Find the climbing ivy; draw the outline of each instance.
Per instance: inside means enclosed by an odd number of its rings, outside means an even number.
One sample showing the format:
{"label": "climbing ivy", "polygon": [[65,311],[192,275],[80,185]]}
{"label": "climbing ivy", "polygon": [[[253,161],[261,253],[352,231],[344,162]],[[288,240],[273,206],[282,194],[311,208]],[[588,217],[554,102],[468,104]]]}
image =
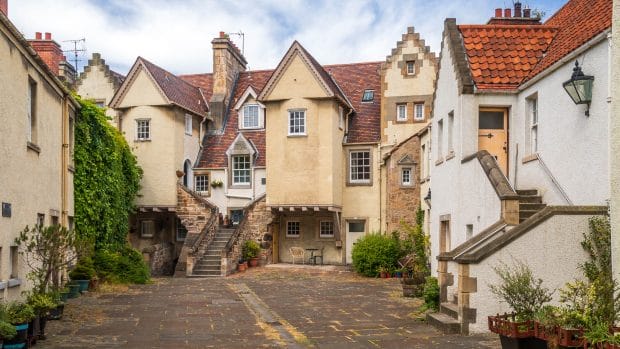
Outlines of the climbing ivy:
{"label": "climbing ivy", "polygon": [[75,125],[75,146],[74,153],[75,171],[74,182],[75,204],[75,229],[82,237],[95,242],[95,249],[121,250],[126,244],[126,237],[129,229],[128,224],[128,216],[135,210],[134,199],[139,189],[142,171],[123,136],[118,130],[108,123],[104,110],[90,101],[83,100],[76,96],[81,106]]}

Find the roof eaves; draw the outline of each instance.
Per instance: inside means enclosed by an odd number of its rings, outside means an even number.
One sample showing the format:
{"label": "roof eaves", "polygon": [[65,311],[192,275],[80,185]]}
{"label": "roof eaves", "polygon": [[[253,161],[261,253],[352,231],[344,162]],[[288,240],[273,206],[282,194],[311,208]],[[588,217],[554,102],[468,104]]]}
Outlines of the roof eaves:
{"label": "roof eaves", "polygon": [[444,37],[447,36],[448,38],[453,65],[455,66],[459,90],[460,93],[465,94],[473,94],[475,85],[471,74],[463,41],[462,36],[456,24],[456,18],[447,18],[444,23]]}

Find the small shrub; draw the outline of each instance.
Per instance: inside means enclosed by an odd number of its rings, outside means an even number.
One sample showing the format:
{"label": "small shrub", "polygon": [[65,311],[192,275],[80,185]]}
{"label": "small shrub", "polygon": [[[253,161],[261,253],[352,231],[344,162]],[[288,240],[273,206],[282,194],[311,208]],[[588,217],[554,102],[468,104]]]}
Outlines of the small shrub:
{"label": "small shrub", "polygon": [[131,283],[142,284],[147,283],[150,279],[150,273],[147,265],[146,265],[140,252],[126,245],[120,252],[115,252],[105,249],[96,250],[94,257],[94,267],[99,278],[107,282],[114,283]]}
{"label": "small shrub", "polygon": [[13,338],[17,333],[15,326],[9,323],[10,322],[2,321],[0,319],[0,338],[5,340],[9,340]]}
{"label": "small shrub", "polygon": [[551,301],[553,292],[547,288],[542,286],[542,279],[536,279],[533,274],[529,266],[520,261],[515,261],[515,265],[511,267],[503,263],[493,269],[501,279],[501,283],[497,285],[489,285],[491,292],[497,296],[502,301],[508,304],[517,314],[522,319],[531,319],[537,311],[539,311],[545,303]]}
{"label": "small shrub", "polygon": [[40,315],[44,315],[57,306],[57,303],[54,296],[50,293],[31,293],[27,298],[27,302],[32,308],[35,314]]}
{"label": "small shrub", "polygon": [[69,272],[69,277],[73,280],[89,280],[93,278],[96,274],[93,264],[92,258],[86,257],[88,258],[83,258],[79,260],[74,269]]}
{"label": "small shrub", "polygon": [[352,253],[353,266],[357,273],[370,277],[376,276],[380,267],[391,269],[395,269],[400,255],[400,249],[398,241],[387,236],[379,234],[370,234],[359,239],[353,248]]}
{"label": "small shrub", "polygon": [[257,257],[260,251],[260,247],[256,241],[252,240],[246,240],[244,243],[242,250],[242,253],[244,260],[248,260]]}
{"label": "small shrub", "polygon": [[116,282],[116,278],[115,273],[118,257],[118,255],[106,249],[100,249],[95,252],[93,259],[94,265],[98,278],[101,280],[112,282]]}
{"label": "small shrub", "polygon": [[437,278],[433,277],[427,277],[426,280],[423,291],[423,296],[425,303],[425,308],[430,309],[437,311],[439,310],[440,298],[440,291]]}
{"label": "small shrub", "polygon": [[7,321],[13,324],[20,324],[27,323],[36,317],[33,309],[30,305],[26,303],[16,302],[12,302],[6,305],[6,311]]}

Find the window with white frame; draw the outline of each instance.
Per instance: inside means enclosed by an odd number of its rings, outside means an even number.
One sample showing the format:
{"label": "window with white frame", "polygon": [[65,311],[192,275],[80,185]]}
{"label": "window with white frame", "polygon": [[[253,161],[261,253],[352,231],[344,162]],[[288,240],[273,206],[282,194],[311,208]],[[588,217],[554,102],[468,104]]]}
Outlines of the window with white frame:
{"label": "window with white frame", "polygon": [[243,117],[242,128],[247,129],[256,128],[260,127],[259,117],[260,111],[260,106],[257,104],[248,104],[243,107]]}
{"label": "window with white frame", "polygon": [[415,104],[414,105],[414,120],[418,121],[422,121],[425,119],[424,110],[424,104],[422,103],[417,103]]}
{"label": "window with white frame", "polygon": [[537,96],[528,99],[529,108],[530,130],[530,153],[536,153],[538,150],[538,109]]}
{"label": "window with white frame", "polygon": [[137,119],[136,122],[136,139],[139,140],[150,140],[150,119]]}
{"label": "window with white frame", "polygon": [[155,228],[155,221],[153,220],[142,220],[141,223],[141,227],[140,229],[141,233],[141,237],[145,238],[149,238],[154,236]]}
{"label": "window with white frame", "polygon": [[413,185],[412,176],[412,169],[410,168],[402,168],[401,171],[401,185],[404,186],[411,186]]}
{"label": "window with white frame", "polygon": [[288,124],[289,126],[289,130],[288,135],[306,135],[306,114],[305,110],[289,110],[289,120]]}
{"label": "window with white frame", "polygon": [[352,183],[370,183],[371,174],[370,151],[366,150],[359,151],[350,151],[349,170],[350,174],[349,181]]}
{"label": "window with white frame", "polygon": [[27,132],[27,141],[32,143],[36,143],[37,139],[37,127],[36,96],[37,86],[36,82],[31,79],[29,79],[27,95]]}
{"label": "window with white frame", "polygon": [[251,181],[250,179],[251,177],[250,155],[233,155],[232,158],[232,185],[250,185]]}
{"label": "window with white frame", "polygon": [[443,155],[443,137],[444,139],[443,131],[444,133],[443,126],[443,120],[438,120],[437,135],[437,151],[438,157],[440,160]]}
{"label": "window with white frame", "polygon": [[195,175],[194,180],[195,187],[195,191],[198,192],[204,193],[209,191],[209,178],[208,174],[198,174],[200,175]]}
{"label": "window with white frame", "polygon": [[421,147],[421,154],[422,160],[420,163],[421,169],[420,167],[420,172],[422,179],[422,180],[426,179],[426,173],[427,169],[426,160],[426,144],[422,144]]}
{"label": "window with white frame", "polygon": [[192,135],[192,116],[187,114],[185,116],[185,134],[190,135]]}
{"label": "window with white frame", "polygon": [[374,90],[369,89],[365,89],[363,94],[362,101],[363,102],[372,102],[374,99]]}
{"label": "window with white frame", "polygon": [[334,236],[334,226],[333,221],[320,221],[319,228],[319,237],[322,238],[333,238]]}
{"label": "window with white frame", "polygon": [[406,121],[407,119],[407,105],[405,104],[398,104],[397,107],[397,121]]}
{"label": "window with white frame", "polygon": [[449,153],[453,153],[453,140],[454,118],[454,114],[455,113],[451,112],[448,115],[448,151]]}
{"label": "window with white frame", "polygon": [[289,237],[296,237],[294,238],[300,237],[300,222],[298,221],[288,221],[287,224],[286,236]]}
{"label": "window with white frame", "polygon": [[414,75],[415,73],[415,61],[407,61],[406,64],[407,75]]}

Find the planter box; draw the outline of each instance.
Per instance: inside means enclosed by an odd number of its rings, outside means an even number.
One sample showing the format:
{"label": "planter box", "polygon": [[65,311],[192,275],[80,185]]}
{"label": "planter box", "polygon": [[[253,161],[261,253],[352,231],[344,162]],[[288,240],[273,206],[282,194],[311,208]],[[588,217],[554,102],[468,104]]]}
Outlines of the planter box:
{"label": "planter box", "polygon": [[515,321],[515,314],[507,314],[501,315],[488,316],[488,325],[491,332],[511,338],[525,338],[534,337],[534,322],[529,320],[520,322]]}
{"label": "planter box", "polygon": [[558,328],[557,332],[558,334],[558,345],[566,347],[583,347],[584,345],[583,333],[583,329],[570,329]]}

